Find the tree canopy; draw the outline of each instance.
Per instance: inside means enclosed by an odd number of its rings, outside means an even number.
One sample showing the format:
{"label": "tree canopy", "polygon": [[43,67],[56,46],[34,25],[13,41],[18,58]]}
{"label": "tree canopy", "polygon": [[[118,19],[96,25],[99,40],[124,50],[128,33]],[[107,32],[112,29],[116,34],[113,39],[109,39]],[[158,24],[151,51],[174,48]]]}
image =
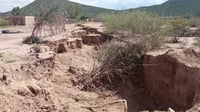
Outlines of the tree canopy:
{"label": "tree canopy", "polygon": [[11,12],[12,15],[15,16],[20,16],[21,15],[21,11],[19,7],[14,7]]}

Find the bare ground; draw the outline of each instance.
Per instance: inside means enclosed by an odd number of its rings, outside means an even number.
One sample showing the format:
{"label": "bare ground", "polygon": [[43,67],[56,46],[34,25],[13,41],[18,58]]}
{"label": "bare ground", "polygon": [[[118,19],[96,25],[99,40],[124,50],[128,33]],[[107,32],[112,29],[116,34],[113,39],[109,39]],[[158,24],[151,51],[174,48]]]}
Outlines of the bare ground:
{"label": "bare ground", "polygon": [[[88,92],[82,91],[75,86],[73,86],[72,80],[77,77],[72,74],[68,72],[69,66],[71,66],[82,69],[86,70],[90,70],[93,63],[92,56],[95,51],[92,46],[85,46],[81,49],[72,50],[64,54],[60,54],[56,55],[55,66],[51,75],[44,74],[25,72],[22,69],[22,65],[29,68],[33,70],[35,66],[27,66],[35,61],[34,57],[30,56],[29,50],[32,45],[25,45],[21,43],[23,39],[31,34],[31,28],[23,26],[17,26],[10,28],[6,28],[12,31],[20,31],[23,33],[11,34],[0,34],[0,51],[1,55],[0,76],[0,98],[2,103],[0,105],[0,111],[9,112],[45,112],[49,111],[54,112],[91,112],[96,111],[101,112],[105,111],[112,112],[121,112],[125,110],[125,105],[123,101],[115,101],[122,99],[118,96],[116,96],[110,91],[105,92],[109,96],[113,96],[108,98],[101,94],[100,95],[95,92]],[[67,25],[67,32],[53,37],[46,38],[46,40],[55,40],[69,36],[69,32],[74,28],[74,25]],[[38,71],[43,72],[43,69],[39,67],[40,68],[35,68]]]}
{"label": "bare ground", "polygon": [[[135,112],[147,110],[158,110],[162,108],[162,106],[159,106],[149,95],[145,88],[140,85],[137,81],[127,80],[126,84],[122,85],[117,91],[102,90],[91,92],[82,91],[79,86],[75,85],[73,81],[77,79],[76,75],[71,73],[68,71],[70,67],[73,67],[87,71],[90,71],[94,63],[93,56],[97,51],[95,51],[93,46],[88,46],[86,45],[81,49],[70,50],[69,52],[56,55],[55,62],[55,66],[52,70],[51,74],[40,73],[42,74],[24,72],[21,65],[29,63],[30,64],[35,61],[35,58],[31,57],[29,51],[31,45],[25,45],[21,43],[23,39],[31,34],[31,28],[26,27],[22,26],[16,26],[8,29],[16,31],[21,31],[24,33],[14,34],[0,34],[0,54],[2,55],[0,59],[0,96],[1,102],[0,107],[0,111],[5,112],[126,112],[126,107],[128,104],[128,112]],[[177,47],[177,49],[184,47],[195,47],[192,45],[196,42],[194,38],[183,38],[182,43],[177,45],[170,44],[169,47]],[[55,40],[69,36],[70,38],[70,33],[68,33],[76,27],[73,25],[66,25],[67,32],[61,34],[54,37],[49,37],[45,40]],[[86,25],[99,28],[103,24],[86,23]],[[37,68],[41,73],[44,69]],[[33,65],[33,70],[36,69]],[[164,51],[157,51],[157,53]],[[103,28],[99,29],[103,31]]]}

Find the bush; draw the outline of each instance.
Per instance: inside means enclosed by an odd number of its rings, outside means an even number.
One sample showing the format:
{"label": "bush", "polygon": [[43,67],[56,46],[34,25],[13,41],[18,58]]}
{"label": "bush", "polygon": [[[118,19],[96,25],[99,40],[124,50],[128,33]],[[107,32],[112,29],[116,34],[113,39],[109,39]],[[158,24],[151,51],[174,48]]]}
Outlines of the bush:
{"label": "bush", "polygon": [[9,25],[8,21],[4,19],[0,19],[0,26],[4,27]]}
{"label": "bush", "polygon": [[82,16],[81,15],[80,20],[87,20],[89,18],[86,16]]}
{"label": "bush", "polygon": [[172,42],[177,43],[179,41],[179,37],[182,36],[185,30],[185,26],[187,26],[187,22],[183,19],[176,19],[168,21],[168,24],[166,30],[166,35],[174,37],[172,38]]}
{"label": "bush", "polygon": [[41,42],[40,38],[36,37],[34,37],[28,36],[30,37],[26,37],[23,41],[24,44],[37,44]]}
{"label": "bush", "polygon": [[138,75],[139,69],[141,66],[141,56],[144,54],[145,50],[143,45],[141,44],[136,44],[132,42],[130,41],[132,40],[126,40],[123,42],[116,40],[112,40],[112,41],[105,44],[102,47],[95,58],[94,57],[95,63],[91,72],[91,80],[88,81],[90,82],[84,82],[84,90],[89,90],[94,88],[95,87],[105,87],[109,89],[113,89],[112,87],[121,86],[119,85],[124,84],[126,79],[132,77],[136,75]]}
{"label": "bush", "polygon": [[127,31],[131,33],[147,34],[154,33],[160,30],[160,27],[163,23],[163,19],[160,17],[154,14],[148,13],[141,11],[135,11],[133,12],[126,12],[114,14],[108,15],[106,15],[102,17],[103,21],[105,21],[105,24],[108,29],[109,32]]}

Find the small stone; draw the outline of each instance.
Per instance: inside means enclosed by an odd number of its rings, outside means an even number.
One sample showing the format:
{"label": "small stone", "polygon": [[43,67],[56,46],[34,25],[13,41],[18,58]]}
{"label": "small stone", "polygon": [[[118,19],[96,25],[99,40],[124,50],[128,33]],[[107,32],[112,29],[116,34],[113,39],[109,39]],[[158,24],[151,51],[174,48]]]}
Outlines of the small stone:
{"label": "small stone", "polygon": [[168,108],[168,111],[166,112],[175,112],[172,108]]}
{"label": "small stone", "polygon": [[7,80],[7,76],[3,75],[2,80],[2,81],[6,81]]}
{"label": "small stone", "polygon": [[29,94],[29,93],[28,89],[24,88],[19,88],[21,89],[18,89],[17,93],[19,94],[17,95],[25,96]]}
{"label": "small stone", "polygon": [[36,96],[39,94],[40,90],[40,88],[36,86],[27,86],[31,93]]}
{"label": "small stone", "polygon": [[77,73],[76,70],[76,68],[72,66],[70,66],[68,71],[73,74]]}

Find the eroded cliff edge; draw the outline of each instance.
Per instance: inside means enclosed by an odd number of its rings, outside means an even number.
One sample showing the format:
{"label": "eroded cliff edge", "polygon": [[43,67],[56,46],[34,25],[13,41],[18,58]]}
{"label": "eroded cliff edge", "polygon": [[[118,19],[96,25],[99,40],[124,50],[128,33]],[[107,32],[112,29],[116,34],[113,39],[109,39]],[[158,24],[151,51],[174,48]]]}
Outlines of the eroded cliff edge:
{"label": "eroded cliff edge", "polygon": [[157,53],[149,53],[143,56],[143,69],[142,74],[141,76],[146,88],[151,94],[151,96],[158,100],[160,102],[171,107],[173,107],[179,109],[179,108],[187,110],[192,107],[199,103],[200,103],[200,53],[195,49],[189,48],[185,48],[187,49],[169,49],[165,51]]}

